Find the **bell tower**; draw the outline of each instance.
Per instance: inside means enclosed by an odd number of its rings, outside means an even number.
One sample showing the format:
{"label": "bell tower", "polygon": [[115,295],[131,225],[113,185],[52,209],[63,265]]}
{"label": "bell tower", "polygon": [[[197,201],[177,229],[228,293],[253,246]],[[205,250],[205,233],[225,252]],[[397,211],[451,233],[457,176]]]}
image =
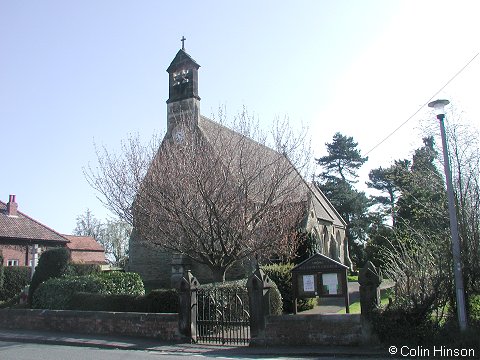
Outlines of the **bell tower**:
{"label": "bell tower", "polygon": [[171,135],[175,128],[181,126],[190,128],[197,125],[200,114],[200,98],[198,94],[198,70],[200,65],[187,54],[184,47],[184,42],[186,39],[182,36],[182,47],[177,53],[167,70],[169,77],[169,98],[167,101],[167,135]]}

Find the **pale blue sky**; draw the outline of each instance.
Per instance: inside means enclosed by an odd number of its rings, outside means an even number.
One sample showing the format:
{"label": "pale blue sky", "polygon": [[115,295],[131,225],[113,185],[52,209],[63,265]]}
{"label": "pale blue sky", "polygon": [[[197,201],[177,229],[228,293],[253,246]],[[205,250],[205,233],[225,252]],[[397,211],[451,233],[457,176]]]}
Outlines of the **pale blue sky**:
{"label": "pale blue sky", "polygon": [[[222,105],[233,115],[244,105],[258,116],[265,127],[277,116],[288,116],[293,123],[302,122],[310,127],[315,156],[321,156],[326,143],[337,130],[355,138],[365,153],[415,111],[478,51],[480,1],[434,1],[336,0],[283,2],[279,1],[132,1],[46,0],[40,1],[0,0],[0,132],[2,143],[2,158],[0,170],[0,199],[6,203],[9,194],[16,194],[20,210],[62,233],[72,233],[76,216],[90,208],[100,219],[108,216],[82,175],[82,167],[95,162],[93,141],[114,149],[129,133],[139,132],[144,139],[165,128],[168,85],[166,69],[181,46],[180,39],[184,34],[186,51],[200,64],[199,83],[202,113],[208,116]],[[421,139],[414,129],[430,114],[425,110],[382,146],[370,154],[370,160],[363,170],[364,180],[369,169],[388,164],[393,159],[407,156]],[[480,78],[480,59],[476,59],[441,95],[448,97],[477,124],[479,120],[474,106],[478,101]]]}

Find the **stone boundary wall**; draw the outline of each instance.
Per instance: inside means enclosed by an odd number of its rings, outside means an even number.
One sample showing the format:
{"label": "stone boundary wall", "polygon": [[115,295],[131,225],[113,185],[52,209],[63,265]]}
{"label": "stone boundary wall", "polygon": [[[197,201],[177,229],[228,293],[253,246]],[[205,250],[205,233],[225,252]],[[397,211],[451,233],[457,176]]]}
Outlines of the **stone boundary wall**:
{"label": "stone boundary wall", "polygon": [[368,343],[371,341],[368,324],[363,320],[359,314],[316,314],[300,315],[295,315],[267,316],[266,320],[265,337],[265,346],[288,345],[351,345],[353,346]]}
{"label": "stone boundary wall", "polygon": [[179,331],[179,327],[178,323],[179,319],[178,314],[174,313],[170,314],[150,313],[129,313],[93,311],[49,310],[25,309],[2,309],[0,312],[0,328],[7,329],[43,330],[63,332],[82,333],[105,335],[115,335],[145,337],[166,341],[180,342],[184,340]]}

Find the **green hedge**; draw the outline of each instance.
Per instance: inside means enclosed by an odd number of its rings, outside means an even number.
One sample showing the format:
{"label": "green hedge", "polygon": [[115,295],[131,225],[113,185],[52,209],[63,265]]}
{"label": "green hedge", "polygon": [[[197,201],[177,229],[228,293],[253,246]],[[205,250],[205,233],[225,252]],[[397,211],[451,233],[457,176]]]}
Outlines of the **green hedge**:
{"label": "green hedge", "polygon": [[0,301],[3,300],[3,301],[8,300],[18,295],[30,282],[30,278],[31,268],[24,266],[10,266],[4,268],[4,284],[2,289],[0,289]]}
{"label": "green hedge", "polygon": [[69,263],[67,271],[67,275],[76,276],[82,276],[101,273],[102,271],[101,266],[97,264],[89,264]]}
{"label": "green hedge", "polygon": [[68,249],[64,248],[52,248],[42,253],[40,257],[29,288],[29,295],[28,293],[29,304],[32,305],[32,300],[35,292],[41,283],[51,278],[56,278],[62,276],[67,272],[70,259],[70,253]]}
{"label": "green hedge", "polygon": [[74,295],[79,292],[119,295],[131,295],[135,296],[144,295],[144,289],[142,281],[139,275],[135,273],[113,272],[107,272],[103,273],[95,274],[84,276],[69,276],[58,278],[54,278],[46,281],[40,285],[34,295],[32,306],[33,308],[54,309],[60,310],[70,308],[70,302]]}
{"label": "green hedge", "polygon": [[1,299],[1,293],[3,288],[4,280],[4,267],[3,260],[4,262],[3,255],[3,254],[1,250],[0,251],[0,301]]}
{"label": "green hedge", "polygon": [[[248,279],[241,279],[241,280],[222,282],[224,283],[218,283],[204,284],[200,285],[199,289],[211,289],[215,288],[226,289],[231,291],[235,291],[239,293],[244,295],[243,298],[248,299],[248,291],[246,285]],[[277,285],[272,280],[272,287],[269,293],[270,309],[272,315],[282,315],[282,296]],[[248,310],[248,303],[244,304]]]}
{"label": "green hedge", "polygon": [[101,293],[108,294],[120,294],[141,295],[145,294],[144,286],[141,278],[139,274],[131,272],[113,271],[108,271],[93,275],[89,275],[98,278],[102,285],[102,289]]}
{"label": "green hedge", "polygon": [[[287,313],[293,313],[293,301],[292,278],[291,271],[295,265],[290,263],[286,264],[274,264],[270,265],[262,266],[262,269],[277,286],[283,300],[283,311]],[[310,299],[298,299],[297,303],[297,307],[298,311],[302,311],[312,309],[315,305],[316,299],[312,298]]]}
{"label": "green hedge", "polygon": [[152,291],[143,298],[144,312],[163,313],[177,313],[179,310],[179,299],[178,292],[174,289],[157,289]]}
{"label": "green hedge", "polygon": [[70,300],[69,307],[71,309],[86,311],[104,311],[127,312],[165,313],[177,313],[179,310],[179,301],[177,291],[173,289],[159,289],[151,291],[148,295],[142,295],[138,296],[132,295],[121,295],[109,294],[87,293],[80,292],[74,294]]}
{"label": "green hedge", "polygon": [[469,321],[474,323],[480,326],[480,294],[475,294],[477,295],[470,295],[469,299],[468,300],[468,309]]}

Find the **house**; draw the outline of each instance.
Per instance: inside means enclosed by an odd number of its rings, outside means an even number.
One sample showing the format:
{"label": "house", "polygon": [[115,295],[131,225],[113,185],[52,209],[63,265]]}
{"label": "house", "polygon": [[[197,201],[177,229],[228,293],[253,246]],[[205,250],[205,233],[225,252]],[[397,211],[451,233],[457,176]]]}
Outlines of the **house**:
{"label": "house", "polygon": [[19,211],[15,195],[10,195],[8,203],[0,202],[0,251],[2,251],[5,266],[30,266],[38,260],[38,256],[41,252],[53,247],[65,247],[69,240],[57,232]]}
{"label": "house", "polygon": [[18,210],[18,205],[15,195],[10,195],[7,203],[0,201],[0,250],[4,259],[4,266],[36,266],[40,254],[45,250],[56,247],[65,247],[70,248],[73,262],[90,263],[98,263],[105,264],[105,256],[103,248],[92,238],[79,237],[67,235],[63,235]]}
{"label": "house", "polygon": [[[222,125],[200,114],[200,98],[198,94],[198,70],[200,66],[182,47],[178,52],[168,68],[169,78],[169,98],[167,102],[167,131],[157,154],[150,168],[165,161],[167,148],[171,149],[171,144],[176,144],[180,146],[186,142],[194,143],[199,142],[207,144],[207,151],[217,152],[216,157],[224,158],[223,165],[240,163],[238,143],[244,144],[250,155],[255,157],[253,163],[258,164],[276,162],[285,168],[289,178],[288,182],[298,183],[293,193],[284,194],[295,201],[305,203],[307,210],[304,215],[303,230],[315,240],[317,251],[349,266],[351,265],[348,253],[348,240],[346,236],[346,223],[321,191],[315,185],[305,181],[285,156],[278,152]],[[200,282],[210,282],[212,278],[205,266],[191,262],[183,256],[153,246],[139,236],[132,236],[130,240],[128,271],[134,271],[140,274],[144,281],[157,283],[161,286],[170,286],[170,282],[180,275],[186,267],[190,268]],[[248,194],[249,200],[253,205],[261,195],[261,190],[269,175],[268,171],[261,176],[255,178],[257,192]],[[242,269],[236,268],[227,272],[227,278],[235,278],[242,275]],[[155,176],[152,171],[148,171],[145,182],[152,180]],[[238,173],[237,169],[230,168],[226,171]],[[133,235],[142,232],[134,227]]]}
{"label": "house", "polygon": [[62,235],[70,241],[65,245],[70,251],[71,255],[71,259],[73,263],[93,264],[106,265],[105,253],[104,249],[92,236],[88,236]]}

